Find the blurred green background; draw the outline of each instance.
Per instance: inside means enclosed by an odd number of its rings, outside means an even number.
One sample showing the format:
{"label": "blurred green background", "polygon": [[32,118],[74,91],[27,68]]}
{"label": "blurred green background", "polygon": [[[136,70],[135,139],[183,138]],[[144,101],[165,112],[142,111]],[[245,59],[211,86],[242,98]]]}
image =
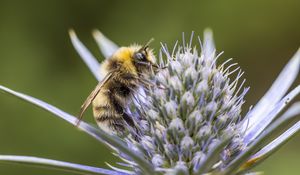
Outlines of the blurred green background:
{"label": "blurred green background", "polygon": [[[246,98],[248,103],[243,107],[245,111],[261,97],[271,84],[285,64],[300,46],[300,0],[249,0],[245,1],[233,0],[170,1],[144,1],[62,0],[41,1],[37,0],[0,0],[0,84],[42,99],[74,115],[78,114],[80,105],[97,82],[80,59],[70,42],[68,35],[68,30],[73,27],[80,38],[99,60],[103,59],[91,35],[92,29],[97,28],[120,45],[127,45],[134,42],[143,43],[153,36],[157,40],[151,45],[158,50],[159,42],[163,41],[171,45],[181,37],[182,32],[189,33],[194,30],[200,36],[206,27],[211,27],[214,32],[216,45],[219,51],[225,51],[222,59],[233,57],[246,73],[247,84],[252,87]],[[105,167],[104,162],[114,162],[114,158],[107,149],[90,137],[60,119],[29,104],[0,93],[0,154],[31,155],[97,166]],[[300,142],[299,134],[256,169],[265,171],[266,174],[279,175],[285,174],[298,175],[300,170]],[[9,164],[0,164],[0,174],[11,175],[23,174],[38,175],[58,175],[69,174],[56,171]],[[85,120],[93,122],[91,110],[88,110]]]}

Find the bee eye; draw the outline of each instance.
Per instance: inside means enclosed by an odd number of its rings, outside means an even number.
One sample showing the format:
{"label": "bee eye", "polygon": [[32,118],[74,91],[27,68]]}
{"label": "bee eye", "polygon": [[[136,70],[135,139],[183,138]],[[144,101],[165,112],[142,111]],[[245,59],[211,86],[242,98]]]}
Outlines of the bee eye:
{"label": "bee eye", "polygon": [[139,60],[145,61],[146,59],[146,55],[143,53],[138,52],[138,53],[135,54],[135,58]]}

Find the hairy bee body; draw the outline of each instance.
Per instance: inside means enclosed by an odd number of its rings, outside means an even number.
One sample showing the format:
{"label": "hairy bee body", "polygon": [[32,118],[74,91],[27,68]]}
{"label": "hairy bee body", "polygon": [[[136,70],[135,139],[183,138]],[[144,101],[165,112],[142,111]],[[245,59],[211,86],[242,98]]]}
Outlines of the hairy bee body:
{"label": "hairy bee body", "polygon": [[[134,72],[133,73],[129,70],[126,70],[127,67],[123,68],[120,68],[110,80],[108,80],[99,93],[95,98],[93,102],[93,113],[98,126],[106,132],[121,133],[125,130],[126,123],[133,126],[133,122],[131,118],[125,111],[125,109],[128,105],[131,99],[134,94],[134,90],[139,86],[139,82]],[[124,66],[122,62],[112,59],[108,59],[108,63],[104,63],[104,66],[108,66],[107,72],[111,71],[117,64],[120,66]]]}
{"label": "hairy bee body", "polygon": [[[143,83],[142,81],[146,79],[154,63],[154,57],[150,49],[149,51],[147,46],[131,46],[129,47],[121,47],[109,58],[104,61],[101,65],[101,74],[105,77],[100,84],[96,93],[91,93],[86,102],[86,104],[89,98],[92,103],[94,118],[101,129],[109,133],[116,134],[123,134],[127,126],[135,127],[132,117],[126,112],[129,105],[136,93]],[[85,107],[82,112],[85,110]]]}

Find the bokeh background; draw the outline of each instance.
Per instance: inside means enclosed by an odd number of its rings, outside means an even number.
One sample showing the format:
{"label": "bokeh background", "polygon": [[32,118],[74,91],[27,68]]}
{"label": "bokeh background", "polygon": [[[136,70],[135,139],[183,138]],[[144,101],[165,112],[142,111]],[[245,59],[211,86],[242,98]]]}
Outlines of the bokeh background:
{"label": "bokeh background", "polygon": [[[219,51],[226,51],[220,60],[233,57],[246,73],[247,85],[251,86],[244,108],[244,112],[261,97],[271,84],[285,64],[300,46],[300,0],[247,0],[243,1],[235,0],[161,1],[153,1],[79,0],[53,0],[49,1],[31,0],[24,1],[18,0],[0,0],[0,84],[44,100],[74,115],[78,114],[80,105],[97,82],[80,59],[70,42],[68,30],[73,27],[81,39],[99,60],[103,59],[91,35],[92,29],[97,28],[120,45],[127,45],[134,42],[143,43],[153,36],[156,40],[152,45],[155,49],[159,49],[159,42],[163,41],[171,45],[181,37],[182,31],[188,34],[192,31],[201,36],[205,27],[211,27],[214,32],[216,46]],[[29,104],[1,93],[0,98],[0,154],[29,155],[105,167],[105,162],[114,162],[115,158],[111,155],[110,151],[93,139],[62,120]],[[264,171],[266,174],[279,175],[285,174],[298,175],[300,170],[300,142],[299,133],[279,151],[255,169]],[[11,175],[23,174],[38,175],[67,175],[68,173],[25,166],[6,164],[0,164],[0,174]],[[91,110],[88,110],[85,120],[93,122]],[[299,77],[296,84],[300,84]]]}

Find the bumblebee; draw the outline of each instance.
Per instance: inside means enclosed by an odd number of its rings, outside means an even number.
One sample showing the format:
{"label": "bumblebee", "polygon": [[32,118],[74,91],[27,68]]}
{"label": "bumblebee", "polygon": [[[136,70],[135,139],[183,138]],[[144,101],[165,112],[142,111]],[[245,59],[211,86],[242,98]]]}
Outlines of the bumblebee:
{"label": "bumblebee", "polygon": [[147,83],[147,79],[152,71],[159,68],[158,67],[155,62],[155,58],[153,52],[148,46],[152,39],[148,43],[143,46],[134,45],[127,47],[121,47],[109,58],[102,63],[100,67],[101,73],[105,77],[98,84],[88,97],[81,107],[78,123],[82,120],[83,114],[91,103],[93,107],[93,114],[97,124],[100,128],[108,133],[113,134],[120,135],[124,134],[125,129],[128,125],[135,128],[132,116],[126,112],[133,98],[141,87],[145,87]]}

